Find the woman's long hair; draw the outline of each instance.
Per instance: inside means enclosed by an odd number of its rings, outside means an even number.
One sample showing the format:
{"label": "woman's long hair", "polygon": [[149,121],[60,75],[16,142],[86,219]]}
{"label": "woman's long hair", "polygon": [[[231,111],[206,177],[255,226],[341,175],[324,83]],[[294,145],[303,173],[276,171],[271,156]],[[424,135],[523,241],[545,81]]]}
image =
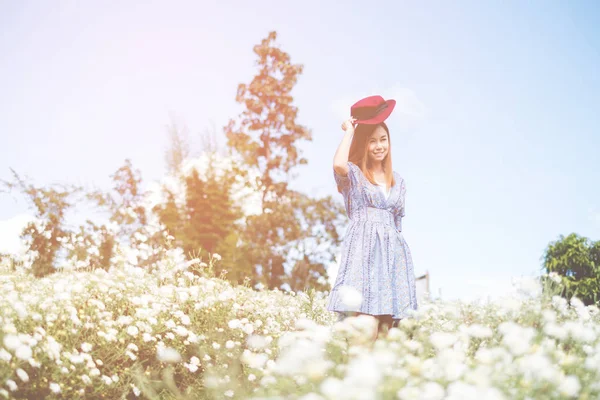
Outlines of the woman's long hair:
{"label": "woman's long hair", "polygon": [[383,122],[379,123],[381,124],[375,125],[359,124],[355,129],[349,152],[349,160],[360,168],[365,176],[372,184],[377,185],[370,170],[370,165],[368,165],[368,140],[373,132],[379,125],[383,127],[387,133],[388,145],[388,152],[382,163],[385,176],[385,180],[388,188],[392,187],[395,183],[393,172],[391,154],[391,140],[388,126]]}

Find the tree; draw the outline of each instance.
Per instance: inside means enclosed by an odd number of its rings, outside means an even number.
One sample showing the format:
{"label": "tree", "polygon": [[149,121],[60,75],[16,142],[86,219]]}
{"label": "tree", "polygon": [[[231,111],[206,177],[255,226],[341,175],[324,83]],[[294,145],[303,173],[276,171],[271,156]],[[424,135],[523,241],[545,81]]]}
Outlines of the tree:
{"label": "tree", "polygon": [[215,253],[218,246],[229,234],[234,226],[234,221],[241,217],[241,212],[233,203],[230,197],[231,177],[227,176],[220,179],[209,171],[205,180],[200,179],[197,170],[193,170],[190,176],[186,177],[186,205],[187,219],[184,229],[186,240],[183,248],[189,253],[199,246],[210,253]]}
{"label": "tree", "polygon": [[[166,250],[164,246],[166,233],[165,228],[147,205],[147,193],[142,188],[141,172],[134,168],[130,160],[126,159],[123,165],[111,176],[113,183],[112,191],[105,192],[100,190],[89,192],[87,197],[108,214],[108,223],[97,227],[89,222],[95,237],[101,237],[100,242],[94,241],[100,253],[104,252],[104,258],[112,256],[114,248],[118,247],[121,251],[128,251],[131,255],[135,255],[135,264],[140,267],[151,267],[164,257]],[[107,262],[99,264],[103,269]]]}
{"label": "tree", "polygon": [[55,265],[61,249],[61,243],[69,239],[70,231],[65,227],[66,212],[78,202],[76,196],[81,192],[81,188],[67,185],[56,185],[52,187],[37,187],[19,176],[15,171],[11,170],[14,178],[13,182],[3,181],[3,185],[10,190],[15,189],[20,190],[29,200],[35,211],[35,221],[27,223],[22,232],[21,237],[27,244],[27,252],[33,256],[31,263],[31,272],[37,277],[43,277],[55,271]]}
{"label": "tree", "polygon": [[[222,242],[226,241],[230,244],[235,244],[237,235],[231,234],[238,229],[236,224],[243,216],[240,206],[233,199],[234,186],[237,182],[240,169],[235,162],[218,148],[215,137],[207,130],[202,137],[202,146],[200,155],[190,158],[191,150],[186,140],[185,150],[181,150],[181,141],[172,129],[169,133],[171,144],[166,163],[178,158],[178,167],[171,166],[162,188],[167,200],[154,206],[153,210],[175,239],[175,244],[183,249],[188,258],[204,257],[224,249]],[[236,268],[230,264],[230,260],[223,257],[224,262],[219,264],[215,271],[218,275],[223,268]],[[180,158],[184,153],[186,158]]]}
{"label": "tree", "polygon": [[173,122],[167,127],[169,138],[169,147],[165,153],[165,159],[168,172],[173,173],[177,172],[180,168],[184,160],[190,156],[190,150],[189,135],[186,127],[180,127],[177,123]]}
{"label": "tree", "polygon": [[299,64],[291,64],[289,54],[273,45],[278,35],[273,31],[253,49],[258,58],[259,72],[248,85],[243,83],[238,85],[236,100],[247,108],[242,112],[237,123],[232,119],[225,128],[229,146],[242,155],[245,164],[252,168],[257,168],[261,173],[261,188],[263,204],[263,211],[270,207],[269,202],[273,201],[272,195],[281,195],[286,191],[290,170],[298,165],[307,163],[306,159],[301,157],[295,143],[301,139],[312,141],[312,134],[308,129],[296,122],[298,109],[292,105],[293,99],[291,92],[304,68]]}
{"label": "tree", "polygon": [[[303,65],[291,63],[290,55],[275,45],[277,34],[273,31],[253,49],[257,59],[258,72],[249,84],[239,84],[236,101],[245,107],[237,121],[231,120],[225,128],[228,146],[241,156],[248,169],[258,171],[256,186],[260,192],[262,213],[247,217],[245,229],[242,233],[243,248],[252,266],[252,283],[263,283],[269,288],[280,287],[286,283],[294,289],[323,283],[326,277],[325,263],[331,261],[339,240],[336,230],[335,216],[343,214],[343,210],[329,199],[316,200],[287,188],[294,168],[308,162],[300,154],[297,144],[299,140],[312,140],[312,134],[307,128],[297,122],[298,110],[293,104],[291,92],[303,70]],[[314,226],[325,227],[320,241],[321,247],[310,248],[306,243],[315,239]]]}
{"label": "tree", "polygon": [[543,266],[547,273],[554,272],[565,278],[566,290],[565,297],[577,296],[587,305],[596,303],[599,299],[600,289],[600,241],[593,242],[589,239],[573,233],[565,237],[561,234],[559,239],[549,244],[545,252]]}

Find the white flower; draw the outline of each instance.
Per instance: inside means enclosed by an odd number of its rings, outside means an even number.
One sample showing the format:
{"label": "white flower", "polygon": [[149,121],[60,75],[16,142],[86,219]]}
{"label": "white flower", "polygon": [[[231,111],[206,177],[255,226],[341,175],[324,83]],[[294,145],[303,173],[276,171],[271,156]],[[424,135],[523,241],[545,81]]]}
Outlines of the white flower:
{"label": "white flower", "polygon": [[349,363],[347,370],[346,378],[351,382],[359,382],[363,388],[375,389],[381,381],[383,377],[383,372],[376,362],[372,354],[361,354]]}
{"label": "white flower", "polygon": [[5,382],[9,389],[9,390],[14,392],[15,391],[18,389],[16,382],[10,379],[9,379]]}
{"label": "white flower", "polygon": [[233,397],[234,393],[234,391],[232,390],[228,390],[223,394],[227,397]]}
{"label": "white flower", "polygon": [[491,350],[487,348],[483,347],[482,347],[477,350],[477,351],[474,358],[477,361],[481,364],[485,365],[490,364],[493,362],[493,354]]}
{"label": "white flower", "polygon": [[251,368],[262,368],[268,359],[267,355],[263,353],[257,354],[246,349],[241,356],[241,361],[246,364]]}
{"label": "white flower", "polygon": [[133,384],[131,384],[132,390],[135,396],[138,397],[140,396],[141,392],[142,391]]}
{"label": "white flower", "polygon": [[568,332],[564,327],[557,324],[553,322],[551,322],[544,325],[543,330],[547,335],[562,340],[566,338],[568,334]]}
{"label": "white flower", "polygon": [[181,356],[178,351],[172,348],[159,347],[157,351],[157,357],[159,361],[163,362],[172,363],[176,363],[181,361]]}
{"label": "white flower", "polygon": [[430,336],[430,340],[433,346],[440,350],[450,346],[456,342],[457,336],[453,334],[445,332],[435,332]]}
{"label": "white flower", "polygon": [[219,253],[214,253],[213,255],[213,259],[216,259],[218,261],[222,259],[221,255],[217,254]]}
{"label": "white flower", "polygon": [[326,396],[331,399],[336,399],[341,398],[341,394],[344,388],[344,383],[340,379],[333,377],[328,377],[321,383],[320,388],[321,392]]}
{"label": "white flower", "polygon": [[491,337],[493,333],[492,331],[489,327],[478,324],[472,324],[467,328],[467,332],[471,337],[478,338],[486,338]]}
{"label": "white flower", "polygon": [[84,375],[81,376],[81,378],[84,384],[89,385],[92,383],[91,378],[90,380],[89,376],[84,374]]}
{"label": "white flower", "polygon": [[558,273],[554,272],[550,272],[548,275],[549,278],[553,280],[553,281],[557,283],[561,283],[562,279],[562,278]]}
{"label": "white flower", "polygon": [[444,399],[445,394],[445,390],[441,385],[436,382],[428,382],[423,385],[421,397],[419,397],[423,400],[440,400]]}
{"label": "white flower", "polygon": [[539,296],[542,292],[542,287],[540,282],[538,278],[534,277],[523,277],[521,278],[513,279],[513,283],[517,288],[519,292],[527,296],[535,298]]}
{"label": "white flower", "polygon": [[523,355],[530,347],[530,340],[535,336],[535,331],[533,328],[529,327],[524,328],[510,321],[499,324],[498,330],[503,334],[503,342],[514,355]]}
{"label": "white flower", "polygon": [[129,336],[134,336],[138,335],[139,331],[139,328],[138,330],[137,326],[132,325],[127,328],[127,334],[131,335]]}
{"label": "white flower", "polygon": [[82,355],[78,354],[74,354],[72,355],[71,355],[69,359],[70,359],[71,363],[76,364],[80,364],[84,362],[84,359]]}
{"label": "white flower", "polygon": [[92,345],[86,342],[84,342],[83,344],[82,342],[81,348],[83,352],[90,352],[92,349]]}
{"label": "white flower", "polygon": [[596,335],[591,327],[586,326],[582,323],[578,321],[568,321],[564,324],[564,328],[569,332],[571,337],[578,341],[583,342],[592,342],[596,339]]}
{"label": "white flower", "polygon": [[61,388],[59,384],[57,383],[51,382],[49,385],[49,390],[56,394],[61,392]]}
{"label": "white flower", "polygon": [[525,376],[531,376],[538,380],[551,382],[558,378],[558,369],[553,364],[549,357],[540,352],[528,354],[516,360],[515,364],[518,370]]}
{"label": "white flower", "polygon": [[21,347],[21,342],[18,337],[18,336],[11,334],[6,334],[3,339],[4,345],[8,350],[16,350],[20,345]]}
{"label": "white flower", "polygon": [[181,326],[177,326],[176,330],[175,331],[177,335],[184,337],[188,335],[188,331],[185,327]]}
{"label": "white flower", "polygon": [[34,368],[39,368],[41,366],[41,362],[38,361],[33,359],[34,358],[30,358],[27,362]]}
{"label": "white flower", "polygon": [[416,387],[406,386],[397,391],[397,395],[398,399],[403,400],[421,400],[421,390]]}
{"label": "white flower", "polygon": [[241,326],[241,322],[237,319],[235,319],[228,322],[228,324],[229,328],[234,329],[236,329],[240,327]]}
{"label": "white flower", "polygon": [[362,304],[363,300],[363,296],[361,292],[350,286],[341,286],[338,292],[342,303],[345,307],[352,309],[357,309]]}
{"label": "white flower", "polygon": [[561,296],[555,295],[552,298],[552,303],[555,309],[561,313],[563,315],[567,313],[567,300]]}
{"label": "white flower", "polygon": [[15,356],[20,359],[25,361],[29,360],[32,356],[32,351],[30,347],[26,345],[21,345],[16,349],[15,354]]}
{"label": "white flower", "polygon": [[555,322],[556,320],[556,313],[551,309],[546,309],[542,311],[542,316],[545,322]]}
{"label": "white flower", "polygon": [[17,376],[19,377],[21,381],[26,383],[27,382],[29,381],[29,375],[23,369],[19,368],[16,371]]}
{"label": "white flower", "polygon": [[570,301],[571,306],[577,309],[585,308],[585,306],[581,299],[577,298],[578,297],[573,296]]}
{"label": "white flower", "polygon": [[5,361],[7,362],[11,360],[12,356],[10,353],[3,348],[0,348],[0,360]]}
{"label": "white flower", "polygon": [[313,362],[309,363],[304,372],[309,379],[313,380],[317,380],[325,377],[330,368],[334,366],[333,362],[329,360],[320,359]]}
{"label": "white flower", "polygon": [[257,349],[261,349],[265,348],[268,344],[266,339],[264,336],[256,335],[249,335],[247,339],[247,344],[250,348]]}
{"label": "white flower", "polygon": [[565,396],[570,398],[575,397],[579,394],[581,387],[579,380],[577,376],[569,375],[562,380],[559,385],[558,390],[561,394]]}
{"label": "white flower", "polygon": [[139,351],[139,349],[137,345],[133,343],[129,343],[127,347],[127,349],[134,351]]}
{"label": "white flower", "polygon": [[518,312],[522,306],[522,303],[518,300],[514,298],[510,297],[505,297],[507,298],[503,298],[498,302],[499,310],[502,314],[504,314],[512,312]]}
{"label": "white flower", "polygon": [[234,341],[228,340],[225,345],[227,349],[232,349],[235,345]]}
{"label": "white flower", "polygon": [[[299,398],[299,400],[324,400],[325,398],[320,395],[313,392],[306,394]],[[302,384],[305,382],[301,382],[305,379],[302,379],[300,383],[298,384]],[[299,378],[304,378],[305,377],[301,377]]]}
{"label": "white flower", "polygon": [[189,363],[184,363],[184,365],[189,371],[193,373],[197,371],[198,369],[198,365]]}

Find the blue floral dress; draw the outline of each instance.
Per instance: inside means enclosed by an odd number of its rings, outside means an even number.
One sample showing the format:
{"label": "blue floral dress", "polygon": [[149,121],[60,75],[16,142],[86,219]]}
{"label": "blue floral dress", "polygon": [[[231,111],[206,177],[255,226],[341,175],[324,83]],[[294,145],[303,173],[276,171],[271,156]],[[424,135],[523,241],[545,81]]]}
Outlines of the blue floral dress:
{"label": "blue floral dress", "polygon": [[334,178],[343,195],[346,212],[350,220],[343,239],[340,265],[336,279],[327,302],[327,309],[342,314],[351,311],[375,315],[391,314],[393,319],[401,319],[409,316],[409,310],[417,310],[416,288],[411,252],[402,234],[402,219],[405,214],[405,200],[406,188],[404,179],[394,170],[395,182],[387,197],[379,186],[372,184],[364,175],[358,166],[348,160],[348,176],[341,176],[334,171]]}

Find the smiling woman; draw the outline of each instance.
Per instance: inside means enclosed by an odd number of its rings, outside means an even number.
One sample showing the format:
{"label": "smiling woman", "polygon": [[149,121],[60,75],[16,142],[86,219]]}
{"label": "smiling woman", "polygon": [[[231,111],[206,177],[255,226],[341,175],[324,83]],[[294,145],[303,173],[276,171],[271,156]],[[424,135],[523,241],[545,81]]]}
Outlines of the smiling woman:
{"label": "smiling woman", "polygon": [[[390,135],[389,130],[384,121],[390,114],[395,102],[391,100],[386,101],[379,96],[372,96],[358,102],[352,108],[352,118],[341,124],[346,133],[334,157],[334,176],[339,192],[343,195],[347,214],[350,220],[343,242],[340,267],[328,301],[327,309],[339,313],[341,319],[350,314],[369,314],[380,320],[376,338],[380,332],[388,330],[394,322],[409,316],[412,311],[417,309],[416,287],[411,252],[402,234],[402,219],[405,214],[405,198],[406,186],[403,178],[392,169]],[[359,125],[354,128],[355,121]]]}

